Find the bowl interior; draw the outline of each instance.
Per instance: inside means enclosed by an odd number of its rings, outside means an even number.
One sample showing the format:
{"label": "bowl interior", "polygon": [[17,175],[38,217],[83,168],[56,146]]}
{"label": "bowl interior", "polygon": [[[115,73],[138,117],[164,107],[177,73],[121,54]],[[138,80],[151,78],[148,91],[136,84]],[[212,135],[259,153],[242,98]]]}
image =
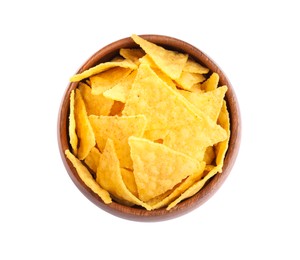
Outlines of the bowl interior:
{"label": "bowl interior", "polygon": [[[225,98],[230,116],[230,126],[231,134],[228,148],[224,162],[223,171],[221,174],[219,173],[209,180],[201,190],[191,198],[186,199],[170,210],[160,209],[149,211],[139,207],[130,207],[114,202],[110,204],[104,204],[100,198],[94,193],[82,182],[73,166],[65,156],[64,151],[69,148],[68,130],[69,100],[70,92],[78,86],[78,82],[74,82],[69,84],[64,94],[59,112],[58,121],[58,141],[60,153],[65,167],[70,177],[79,190],[92,202],[102,209],[116,216],[131,220],[144,221],[160,221],[178,217],[191,211],[198,207],[208,200],[221,186],[228,176],[233,165],[236,159],[239,147],[241,130],[239,106],[233,89],[227,77],[214,61],[201,51],[193,46],[181,40],[167,36],[155,35],[142,35],[143,38],[163,47],[185,53],[187,53],[198,62],[207,67],[212,71],[219,74],[219,85],[227,85],[228,89]],[[102,62],[109,61],[117,55],[120,48],[131,48],[139,46],[129,37],[117,41],[108,45],[101,49],[89,58],[82,66],[77,73],[84,71]]]}

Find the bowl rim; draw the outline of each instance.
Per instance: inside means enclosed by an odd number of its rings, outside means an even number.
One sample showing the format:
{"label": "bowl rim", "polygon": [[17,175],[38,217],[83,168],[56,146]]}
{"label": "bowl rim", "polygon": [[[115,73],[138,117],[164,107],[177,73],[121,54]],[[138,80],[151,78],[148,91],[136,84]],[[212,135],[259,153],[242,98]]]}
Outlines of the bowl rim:
{"label": "bowl rim", "polygon": [[[57,137],[60,155],[66,170],[70,178],[83,195],[101,209],[115,216],[128,220],[149,222],[150,221],[162,221],[178,217],[187,214],[200,206],[210,199],[220,188],[228,176],[236,160],[240,146],[241,134],[241,118],[240,111],[236,95],[232,86],[229,80],[225,74],[215,61],[202,51],[189,43],[173,37],[155,34],[140,34],[141,37],[158,45],[181,52],[187,53],[194,59],[210,69],[210,70],[219,74],[219,86],[226,85],[228,88],[225,98],[230,117],[230,127],[231,133],[227,152],[225,158],[222,173],[217,174],[209,180],[200,191],[193,196],[181,202],[168,211],[164,208],[149,211],[145,209],[137,207],[130,207],[113,202],[109,204],[105,204],[98,195],[91,191],[82,181],[79,177],[74,167],[66,157],[64,152],[67,148],[70,149],[68,141],[68,130],[69,98],[71,91],[78,87],[78,82],[70,82],[64,92],[60,105],[57,124]],[[83,63],[76,73],[79,73],[101,62],[108,61],[118,54],[119,48],[132,48],[138,46],[130,37],[126,37],[108,44],[97,51]]]}

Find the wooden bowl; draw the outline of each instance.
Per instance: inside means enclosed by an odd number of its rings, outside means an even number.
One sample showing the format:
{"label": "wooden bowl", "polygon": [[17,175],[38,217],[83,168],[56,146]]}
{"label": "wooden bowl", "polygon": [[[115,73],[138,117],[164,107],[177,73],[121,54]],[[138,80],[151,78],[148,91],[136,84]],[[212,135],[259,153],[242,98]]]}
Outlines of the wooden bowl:
{"label": "wooden bowl", "polygon": [[[110,204],[106,204],[82,182],[73,166],[65,156],[64,151],[69,148],[68,135],[69,99],[71,90],[77,88],[79,82],[70,83],[67,88],[63,97],[58,118],[58,141],[61,157],[65,167],[70,177],[79,190],[92,202],[100,208],[116,216],[130,220],[141,221],[160,221],[175,218],[192,211],[204,203],[216,193],[228,176],[233,166],[237,156],[240,144],[241,128],[240,112],[237,99],[232,86],[225,74],[215,62],[200,50],[190,44],[178,39],[166,36],[156,35],[142,35],[143,38],[166,48],[189,54],[193,58],[207,67],[212,71],[218,73],[220,77],[219,81],[219,85],[227,85],[228,89],[225,97],[230,115],[231,125],[231,135],[229,143],[229,147],[224,161],[223,172],[219,173],[209,180],[201,190],[191,198],[186,199],[170,210],[160,209],[149,211],[145,209],[137,207],[130,207],[114,202]],[[99,50],[84,63],[77,73],[81,72],[90,68],[101,62],[109,61],[118,54],[119,48],[129,48],[138,47],[130,37],[128,37],[112,43]]]}

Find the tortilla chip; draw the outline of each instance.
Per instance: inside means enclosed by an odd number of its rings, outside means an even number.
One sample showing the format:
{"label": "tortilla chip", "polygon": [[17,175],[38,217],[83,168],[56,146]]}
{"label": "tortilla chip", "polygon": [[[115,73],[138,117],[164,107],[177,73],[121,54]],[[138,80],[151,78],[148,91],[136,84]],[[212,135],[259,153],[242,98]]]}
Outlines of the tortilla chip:
{"label": "tortilla chip", "polygon": [[128,189],[134,196],[138,197],[138,193],[136,184],[135,179],[133,172],[133,171],[123,168],[121,168],[121,172],[122,178],[125,184]]}
{"label": "tortilla chip", "polygon": [[95,116],[91,115],[89,118],[93,129],[95,133],[97,145],[101,152],[103,152],[105,146],[108,138],[113,140],[115,148],[117,154],[122,168],[132,169],[132,161],[130,155],[130,151],[128,143],[128,137],[133,136],[143,136],[147,121],[145,115],[127,116]]}
{"label": "tortilla chip", "polygon": [[220,167],[216,166],[218,167],[215,167],[202,179],[194,184],[189,188],[180,196],[174,201],[168,205],[167,210],[169,210],[176,206],[177,204],[183,200],[193,196],[199,191],[202,189],[206,182],[220,171]]}
{"label": "tortilla chip", "polygon": [[202,87],[201,88],[206,91],[210,91],[216,89],[218,87],[219,79],[219,75],[217,73],[213,72],[211,76],[205,81],[202,83]]}
{"label": "tortilla chip", "polygon": [[176,81],[178,87],[187,90],[191,90],[192,88],[195,84],[203,82],[206,79],[202,74],[194,73],[183,71],[178,79],[175,80],[175,83]]}
{"label": "tortilla chip", "polygon": [[74,156],[69,150],[66,150],[65,153],[66,157],[71,161],[77,172],[81,180],[95,193],[102,199],[105,204],[108,204],[112,202],[111,198],[108,192],[99,186],[99,184],[95,181],[90,173],[87,168],[83,165],[81,161]]}
{"label": "tortilla chip", "polygon": [[89,121],[86,110],[85,105],[83,100],[79,89],[75,89],[75,98],[74,113],[76,125],[76,131],[79,141],[79,148],[78,146],[77,156],[79,160],[83,160],[88,155],[90,151],[95,145],[96,144],[95,137],[94,133]]}
{"label": "tortilla chip", "polygon": [[121,116],[122,114],[122,112],[124,108],[125,104],[119,101],[114,101],[114,103],[111,109],[109,116],[116,116],[114,115]]}
{"label": "tortilla chip", "polygon": [[97,95],[101,94],[107,90],[110,89],[120,82],[121,80],[129,75],[132,70],[127,68],[117,67],[110,69],[98,74],[91,77],[90,78],[90,82],[92,90],[92,95]]}
{"label": "tortilla chip", "polygon": [[93,147],[90,151],[88,155],[87,156],[84,161],[89,168],[95,173],[97,172],[97,168],[98,166],[101,153],[100,152],[96,147]]}
{"label": "tortilla chip", "polygon": [[180,53],[175,51],[169,50],[150,42],[134,34],[131,37],[151,58],[158,67],[171,78],[173,79],[177,79],[179,78],[188,58],[187,54]]}
{"label": "tortilla chip", "polygon": [[100,73],[112,68],[117,67],[127,68],[131,70],[136,69],[137,69],[137,65],[133,62],[129,60],[125,59],[120,60],[112,61],[101,63],[95,66],[90,68],[91,69],[86,70],[81,73],[73,75],[70,79],[71,82],[81,81],[82,80],[88,78],[92,76]]}
{"label": "tortilla chip", "polygon": [[99,164],[97,171],[97,176],[96,180],[101,186],[115,197],[119,198],[126,201],[142,206],[149,210],[151,210],[150,206],[145,203],[141,201],[130,192],[123,181],[119,162],[114,146],[114,142],[110,139],[108,139],[103,152],[100,159]]}
{"label": "tortilla chip", "polygon": [[188,101],[177,92],[160,79],[148,65],[142,64],[139,67],[137,75],[129,95],[123,111],[123,115],[131,115],[144,114],[148,121],[146,129],[147,130],[167,129],[178,126],[184,126],[190,123],[193,123],[201,120],[190,105]]}
{"label": "tortilla chip", "polygon": [[173,188],[178,183],[189,175],[199,172],[201,167],[199,162],[183,153],[177,152],[169,148],[162,144],[156,143],[143,138],[131,136],[128,140],[131,151],[131,155],[134,167],[134,174],[138,191],[139,197],[142,201],[147,201]]}
{"label": "tortilla chip", "polygon": [[229,113],[227,109],[226,101],[224,99],[222,108],[218,119],[218,123],[226,130],[227,134],[227,138],[223,141],[217,144],[216,147],[216,163],[219,167],[220,166],[222,172],[222,169],[226,153],[228,149],[230,136],[230,122]]}
{"label": "tortilla chip", "polygon": [[141,64],[140,63],[139,59],[145,55],[145,53],[142,49],[138,48],[121,48],[119,52],[121,56],[128,60],[132,61],[133,62],[137,65]]}
{"label": "tortilla chip", "polygon": [[195,61],[189,57],[186,63],[183,68],[183,72],[184,71],[192,73],[206,74],[210,71],[209,70],[208,68],[203,66],[199,63]]}
{"label": "tortilla chip", "polygon": [[222,86],[210,91],[202,93],[197,93],[180,90],[179,91],[180,95],[181,94],[191,103],[198,109],[209,116],[212,120],[212,121],[216,122],[220,112],[223,102],[225,94],[227,90],[227,86]]}
{"label": "tortilla chip", "polygon": [[107,90],[103,93],[104,96],[113,100],[118,101],[125,103],[126,101],[137,73],[137,70],[134,70],[113,87],[111,89]]}
{"label": "tortilla chip", "polygon": [[114,101],[110,99],[105,97],[101,94],[97,95],[93,95],[90,87],[86,84],[82,82],[80,82],[78,87],[80,91],[85,104],[86,110],[88,115],[107,115],[109,114],[111,109],[114,102]]}
{"label": "tortilla chip", "polygon": [[76,132],[76,126],[74,110],[75,108],[75,90],[72,90],[70,94],[70,104],[69,123],[69,142],[71,146],[72,150],[72,151],[76,156],[77,154],[78,138]]}

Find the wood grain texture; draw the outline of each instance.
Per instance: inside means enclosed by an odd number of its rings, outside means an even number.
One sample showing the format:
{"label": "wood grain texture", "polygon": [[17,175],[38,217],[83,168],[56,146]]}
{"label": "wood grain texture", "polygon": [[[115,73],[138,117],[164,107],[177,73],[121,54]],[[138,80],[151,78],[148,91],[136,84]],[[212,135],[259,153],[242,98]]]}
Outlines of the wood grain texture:
{"label": "wood grain texture", "polygon": [[[238,102],[233,87],[223,71],[219,68],[213,60],[200,50],[193,46],[181,40],[166,36],[158,35],[139,35],[154,43],[169,49],[176,50],[180,52],[187,53],[197,61],[209,68],[212,72],[216,72],[220,75],[219,85],[227,85],[228,90],[225,96],[229,113],[230,113],[231,133],[228,150],[225,159],[222,173],[216,175],[206,183],[204,187],[196,194],[192,197],[181,202],[176,206],[170,210],[163,209],[159,209],[151,211],[137,207],[130,207],[119,204],[115,202],[107,205],[81,181],[77,174],[76,170],[70,162],[65,156],[64,151],[69,148],[68,131],[69,101],[70,91],[78,87],[78,82],[70,83],[67,87],[62,100],[59,111],[57,130],[58,143],[61,157],[65,167],[70,177],[79,190],[92,202],[100,208],[116,216],[130,220],[137,221],[163,221],[177,217],[192,211],[200,206],[213,196],[222,185],[228,176],[235,162],[239,149],[241,137],[241,117]],[[79,73],[94,66],[98,63],[108,61],[117,55],[120,48],[127,48],[138,47],[129,36],[108,45],[101,49],[89,58],[76,73]]]}

